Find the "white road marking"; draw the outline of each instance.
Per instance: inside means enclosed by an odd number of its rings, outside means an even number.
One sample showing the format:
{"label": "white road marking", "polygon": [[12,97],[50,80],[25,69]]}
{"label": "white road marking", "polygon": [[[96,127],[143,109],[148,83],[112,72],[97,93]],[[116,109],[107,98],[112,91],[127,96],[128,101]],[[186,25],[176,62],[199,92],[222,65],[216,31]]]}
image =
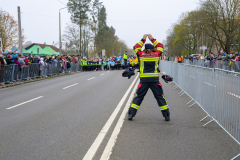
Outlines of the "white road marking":
{"label": "white road marking", "polygon": [[[212,86],[212,84],[205,82],[206,84]],[[216,87],[215,85],[214,87]]]}
{"label": "white road marking", "polygon": [[191,76],[190,77],[195,79],[195,77]]}
{"label": "white road marking", "polygon": [[228,94],[232,95],[238,98],[240,98],[240,96],[237,95],[232,93],[228,92]]}
{"label": "white road marking", "polygon": [[93,77],[86,80],[91,80],[95,78],[96,77]]}
{"label": "white road marking", "polygon": [[86,80],[90,80],[95,78],[96,77],[92,77],[92,78]]}
{"label": "white road marking", "polygon": [[69,88],[78,84],[78,83],[71,85],[64,88],[62,89],[66,89]]}
{"label": "white road marking", "polygon": [[109,73],[109,72],[110,71],[106,72]]}
{"label": "white road marking", "polygon": [[123,124],[130,105],[135,93],[138,85],[138,81],[132,91],[123,111],[118,121],[110,138],[106,146],[100,159],[101,160],[109,160],[116,142],[119,134],[121,130]]}
{"label": "white road marking", "polygon": [[112,124],[121,108],[124,102],[132,88],[138,78],[138,76],[136,76],[136,77],[130,86],[127,91],[124,95],[120,101],[112,114],[109,118],[108,120],[102,129],[93,143],[84,157],[83,160],[92,160],[98,149],[104,138]]}
{"label": "white road marking", "polygon": [[212,86],[212,84],[205,82],[207,84],[211,86]]}
{"label": "white road marking", "polygon": [[104,73],[102,74],[101,75],[101,76],[106,74]]}
{"label": "white road marking", "polygon": [[44,96],[40,96],[40,97],[35,98],[25,102],[21,103],[17,105],[11,106],[13,107],[5,108],[8,109],[13,109],[14,108],[22,105],[33,101],[39,99],[43,97]]}

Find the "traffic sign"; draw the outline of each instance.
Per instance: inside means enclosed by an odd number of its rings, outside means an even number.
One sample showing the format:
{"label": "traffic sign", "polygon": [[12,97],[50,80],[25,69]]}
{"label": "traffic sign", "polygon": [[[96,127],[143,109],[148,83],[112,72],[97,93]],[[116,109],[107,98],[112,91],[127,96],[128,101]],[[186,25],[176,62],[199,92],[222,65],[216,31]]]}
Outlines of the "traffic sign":
{"label": "traffic sign", "polygon": [[201,51],[202,50],[206,50],[207,48],[207,46],[200,46]]}

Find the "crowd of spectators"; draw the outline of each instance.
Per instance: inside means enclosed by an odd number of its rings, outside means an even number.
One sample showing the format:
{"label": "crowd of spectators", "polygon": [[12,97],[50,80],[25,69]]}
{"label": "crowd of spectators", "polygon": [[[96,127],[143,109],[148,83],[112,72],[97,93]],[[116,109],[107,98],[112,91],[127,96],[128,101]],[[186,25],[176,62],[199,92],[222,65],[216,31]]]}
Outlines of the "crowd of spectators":
{"label": "crowd of spectators", "polygon": [[[116,56],[110,57],[105,56],[96,58],[92,57],[83,57],[83,58],[79,55],[65,55],[61,56],[57,55],[47,56],[42,57],[35,55],[30,54],[26,56],[17,52],[17,50],[13,52],[9,50],[7,55],[4,56],[0,51],[0,83],[5,80],[5,83],[10,83],[15,80],[13,76],[15,72],[18,72],[18,79],[22,79],[27,73],[23,73],[26,69],[30,70],[34,67],[28,67],[36,65],[38,70],[38,76],[44,77],[48,75],[49,70],[53,71],[53,67],[58,73],[67,73],[67,72],[80,70],[85,71],[91,71],[112,70],[117,70],[124,69],[130,66],[134,67],[138,65],[138,59],[133,55],[129,55],[127,59],[127,66],[125,66],[123,58],[120,54]],[[11,71],[6,69],[8,66],[12,66]],[[5,66],[5,70],[2,69],[3,66]]]}
{"label": "crowd of spectators", "polygon": [[[189,63],[191,64],[205,66],[203,67],[218,68],[232,71],[239,72],[240,70],[240,54],[238,53],[227,53],[222,51],[218,54],[214,54],[212,53],[205,55],[207,56],[200,55],[196,55],[188,57],[187,59],[189,59]],[[199,62],[201,63],[198,63]]]}
{"label": "crowd of spectators", "polygon": [[96,70],[94,71],[107,70],[117,70],[124,69],[127,67],[137,67],[138,63],[138,58],[137,60],[136,56],[130,55],[128,56],[127,61],[127,66],[125,66],[124,60],[121,55],[120,53],[119,55],[111,57],[107,57],[105,56],[96,58],[90,57],[83,57],[83,59],[81,62],[83,67],[83,71],[89,71]]}
{"label": "crowd of spectators", "polygon": [[238,53],[231,53],[229,54],[225,52],[225,54],[222,50],[221,53],[217,54],[213,54],[213,53],[208,54],[204,57],[203,55],[195,56],[191,56],[187,59],[192,60],[214,60],[214,61],[218,60],[229,61],[240,61],[240,54]]}

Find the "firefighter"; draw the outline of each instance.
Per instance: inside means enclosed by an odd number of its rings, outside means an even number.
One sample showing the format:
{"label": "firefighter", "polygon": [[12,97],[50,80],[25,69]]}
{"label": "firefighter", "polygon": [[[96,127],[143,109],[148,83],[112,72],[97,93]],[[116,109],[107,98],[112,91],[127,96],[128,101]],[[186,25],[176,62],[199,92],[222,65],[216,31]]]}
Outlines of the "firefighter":
{"label": "firefighter", "polygon": [[125,51],[123,58],[124,60],[124,64],[126,68],[127,66],[127,51]]}
{"label": "firefighter", "polygon": [[[163,45],[160,43],[149,34],[150,35],[144,35],[140,42],[134,46],[134,51],[137,55],[139,59],[140,71],[140,82],[138,86],[138,89],[136,93],[136,97],[133,100],[129,109],[128,114],[128,120],[132,120],[132,118],[136,115],[137,111],[143,100],[149,88],[151,89],[157,101],[159,107],[165,120],[168,121],[170,120],[170,114],[168,105],[166,100],[163,94],[162,84],[159,81],[159,68],[158,70],[159,59],[163,51]],[[149,40],[154,44],[145,44],[145,48],[144,51],[141,51],[142,46],[143,47],[147,37],[149,38]]]}

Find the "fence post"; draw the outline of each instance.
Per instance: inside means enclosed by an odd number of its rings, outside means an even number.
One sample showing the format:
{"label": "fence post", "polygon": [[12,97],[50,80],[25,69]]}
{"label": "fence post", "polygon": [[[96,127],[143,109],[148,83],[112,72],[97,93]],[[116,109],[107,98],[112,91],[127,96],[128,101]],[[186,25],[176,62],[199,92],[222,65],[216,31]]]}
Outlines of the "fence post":
{"label": "fence post", "polygon": [[197,75],[198,77],[197,72],[197,66],[193,66],[191,67],[196,67],[195,78],[195,82],[194,95],[196,97],[192,97],[192,98],[194,101],[194,103],[189,106],[189,108],[196,104],[196,100],[197,90],[197,77],[198,79]]}
{"label": "fence post", "polygon": [[213,120],[213,116],[214,102],[214,86],[215,74],[215,70],[213,67],[212,72],[212,99],[211,97],[212,101],[211,108],[209,115],[211,119],[210,121],[203,125],[204,126],[208,125],[209,124],[215,120]]}

